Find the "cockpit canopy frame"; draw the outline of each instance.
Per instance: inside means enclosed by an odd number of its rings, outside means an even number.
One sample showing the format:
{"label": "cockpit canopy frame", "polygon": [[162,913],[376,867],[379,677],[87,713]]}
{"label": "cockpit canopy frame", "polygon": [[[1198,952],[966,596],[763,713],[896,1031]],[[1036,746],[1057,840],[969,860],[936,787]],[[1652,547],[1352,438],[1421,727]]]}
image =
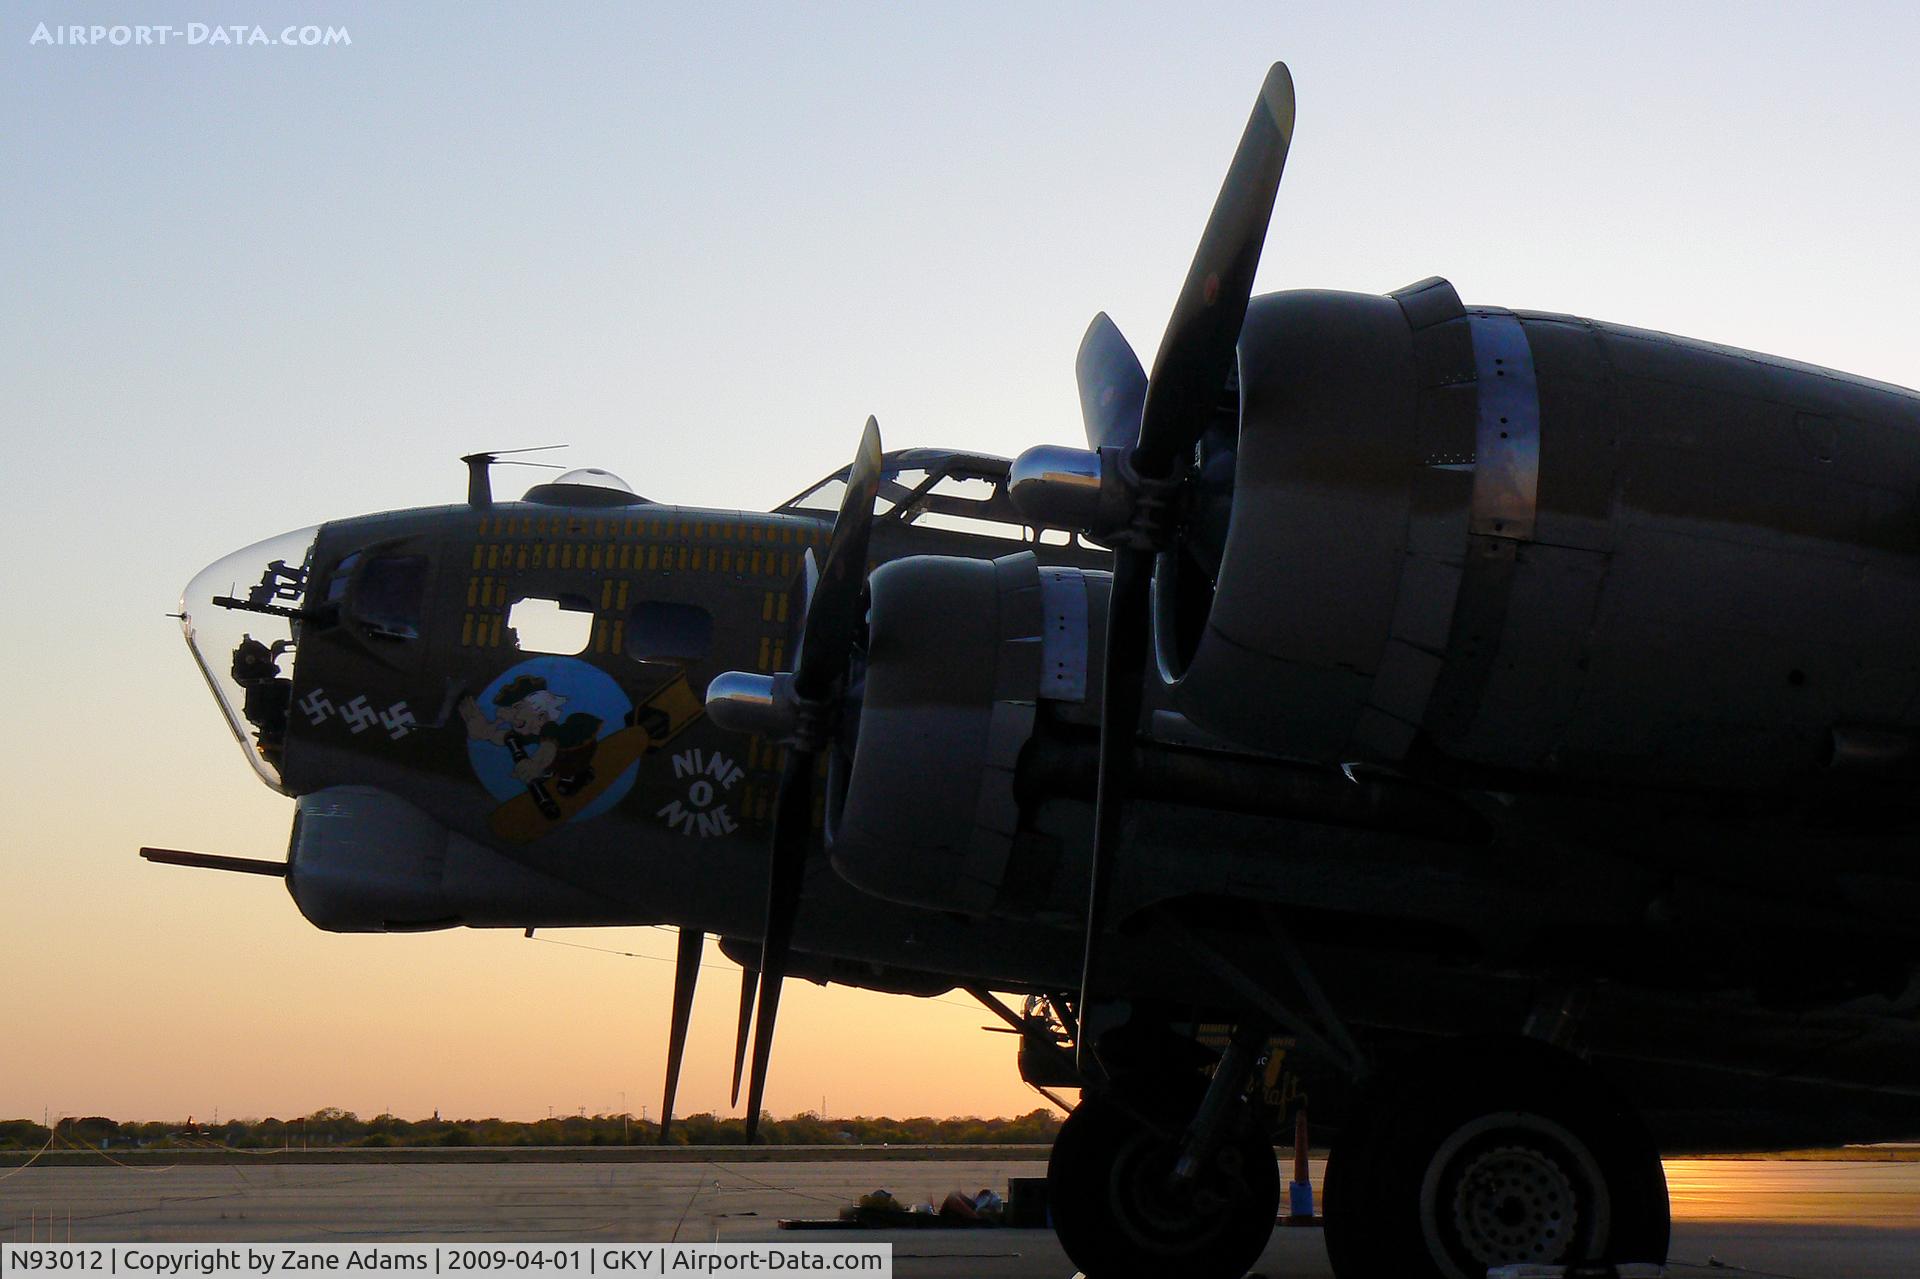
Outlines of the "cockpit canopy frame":
{"label": "cockpit canopy frame", "polygon": [[[913,448],[884,453],[882,478],[875,506],[877,520],[909,526],[927,517],[936,517],[928,523],[938,527],[946,520],[991,522],[1011,530],[1034,528],[1008,497],[1006,484],[1011,461],[997,456],[937,448]],[[773,509],[776,514],[831,514],[837,511],[851,467],[842,467]]]}

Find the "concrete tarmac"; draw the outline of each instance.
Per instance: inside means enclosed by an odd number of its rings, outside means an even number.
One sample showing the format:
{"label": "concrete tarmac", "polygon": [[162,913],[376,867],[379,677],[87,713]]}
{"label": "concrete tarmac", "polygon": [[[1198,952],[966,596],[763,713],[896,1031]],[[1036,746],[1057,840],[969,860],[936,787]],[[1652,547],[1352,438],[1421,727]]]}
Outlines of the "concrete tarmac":
{"label": "concrete tarmac", "polygon": [[[831,1218],[861,1194],[884,1186],[905,1202],[943,1198],[949,1190],[1005,1189],[1008,1177],[1044,1175],[1044,1163],[1026,1160],[642,1163],[594,1164],[277,1165],[267,1158],[214,1165],[0,1168],[0,1241],[153,1242],[419,1242],[890,1241],[901,1279],[1068,1279],[1074,1270],[1048,1231],[995,1229],[795,1233],[778,1228],[780,1218]],[[1834,1279],[1913,1279],[1920,1274],[1920,1162],[1888,1163],[1672,1159],[1667,1166],[1676,1219],[1669,1274]],[[1280,1229],[1254,1273],[1273,1279],[1320,1279],[1331,1276],[1318,1229]]]}

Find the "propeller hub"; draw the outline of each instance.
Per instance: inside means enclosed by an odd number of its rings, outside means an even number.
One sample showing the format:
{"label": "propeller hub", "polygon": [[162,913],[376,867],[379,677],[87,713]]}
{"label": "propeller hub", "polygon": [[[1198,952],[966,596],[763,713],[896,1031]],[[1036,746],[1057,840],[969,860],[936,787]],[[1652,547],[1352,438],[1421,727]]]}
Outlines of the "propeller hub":
{"label": "propeller hub", "polygon": [[760,735],[778,740],[793,736],[801,718],[797,699],[792,690],[792,674],[785,672],[766,674],[729,670],[717,676],[709,684],[705,698],[707,714],[716,725],[728,731]]}
{"label": "propeller hub", "polygon": [[1073,529],[1098,537],[1125,527],[1130,522],[1132,502],[1124,477],[1123,448],[1108,446],[1097,451],[1056,445],[1040,445],[1025,450],[1011,464],[1007,489],[1010,500],[1028,521],[1037,526]]}

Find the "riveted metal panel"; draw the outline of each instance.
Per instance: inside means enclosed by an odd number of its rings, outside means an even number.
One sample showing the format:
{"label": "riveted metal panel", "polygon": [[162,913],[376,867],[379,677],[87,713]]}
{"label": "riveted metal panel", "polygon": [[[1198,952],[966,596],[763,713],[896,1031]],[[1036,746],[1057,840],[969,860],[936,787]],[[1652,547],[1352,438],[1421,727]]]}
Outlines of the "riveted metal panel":
{"label": "riveted metal panel", "polygon": [[1430,467],[1472,467],[1476,457],[1478,440],[1477,398],[1474,384],[1470,381],[1449,386],[1428,387],[1419,392],[1416,411],[1418,426],[1418,446],[1421,464]]}
{"label": "riveted metal panel", "polygon": [[1350,744],[1351,758],[1390,761],[1403,758],[1423,720],[1441,670],[1462,579],[1472,475],[1479,450],[1478,390],[1473,337],[1466,311],[1445,281],[1429,281],[1395,295],[1410,326],[1418,389],[1415,402],[1416,459],[1410,496],[1406,544],[1387,644],[1376,669],[1367,707],[1356,721]]}
{"label": "riveted metal panel", "polygon": [[1392,627],[1392,638],[1433,653],[1445,652],[1451,621],[1463,574],[1461,564],[1409,553],[1406,559]]}
{"label": "riveted metal panel", "polygon": [[1088,692],[1088,602],[1085,576],[1077,569],[1042,569],[1040,580],[1042,603],[1042,662],[1038,695],[1051,701],[1084,702]]}
{"label": "riveted metal panel", "polygon": [[1497,653],[1506,618],[1518,542],[1507,538],[1473,537],[1453,618],[1445,667],[1437,681],[1426,717],[1426,726],[1444,741],[1462,738],[1471,729]]}
{"label": "riveted metal panel", "polygon": [[1516,545],[1516,564],[1496,661],[1490,668],[1469,732],[1454,744],[1462,757],[1498,761],[1506,766],[1552,768],[1584,701],[1592,630],[1609,565],[1607,553],[1535,543]]}
{"label": "riveted metal panel", "polygon": [[1478,388],[1478,429],[1470,528],[1473,535],[1528,540],[1534,536],[1540,460],[1539,398],[1531,352],[1521,323],[1513,314],[1479,307],[1470,315]]}
{"label": "riveted metal panel", "polygon": [[1423,715],[1434,683],[1442,667],[1442,659],[1438,656],[1398,640],[1391,640],[1384,650],[1370,699],[1372,705],[1405,721],[1418,722]]}

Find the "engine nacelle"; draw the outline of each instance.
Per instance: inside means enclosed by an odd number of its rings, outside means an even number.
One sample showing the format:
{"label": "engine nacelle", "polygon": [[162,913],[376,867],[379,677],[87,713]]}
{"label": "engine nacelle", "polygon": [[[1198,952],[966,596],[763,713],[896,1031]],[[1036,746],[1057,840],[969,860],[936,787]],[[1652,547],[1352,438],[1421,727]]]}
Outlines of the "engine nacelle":
{"label": "engine nacelle", "polygon": [[316,927],[335,932],[417,931],[450,927],[528,927],[631,923],[612,914],[610,903],[502,857],[390,793],[370,787],[340,785],[298,798],[286,880],[299,911]]}
{"label": "engine nacelle", "polygon": [[1086,805],[1079,803],[1074,821],[1017,792],[1017,765],[1036,732],[1076,731],[1090,740],[1096,726],[1110,575],[1071,568],[1042,567],[1030,552],[990,561],[916,556],[885,564],[870,577],[869,645],[850,761],[841,761],[830,788],[830,847],[834,868],[858,888],[890,900],[937,909],[1028,914],[1078,910],[1084,901],[1084,883],[1060,872],[1062,842],[1084,842]]}
{"label": "engine nacelle", "polygon": [[1310,761],[1401,763],[1422,755],[1493,768],[1663,784],[1762,786],[1829,767],[1853,725],[1892,729],[1919,756],[1920,666],[1911,655],[1920,624],[1920,395],[1782,360],[1576,318],[1463,306],[1447,283],[1434,279],[1389,297],[1301,291],[1253,298],[1240,339],[1241,422],[1228,492],[1201,467],[1200,509],[1231,503],[1223,545],[1191,545],[1163,559],[1155,585],[1156,647],[1175,708],[1204,729],[1252,748]]}

